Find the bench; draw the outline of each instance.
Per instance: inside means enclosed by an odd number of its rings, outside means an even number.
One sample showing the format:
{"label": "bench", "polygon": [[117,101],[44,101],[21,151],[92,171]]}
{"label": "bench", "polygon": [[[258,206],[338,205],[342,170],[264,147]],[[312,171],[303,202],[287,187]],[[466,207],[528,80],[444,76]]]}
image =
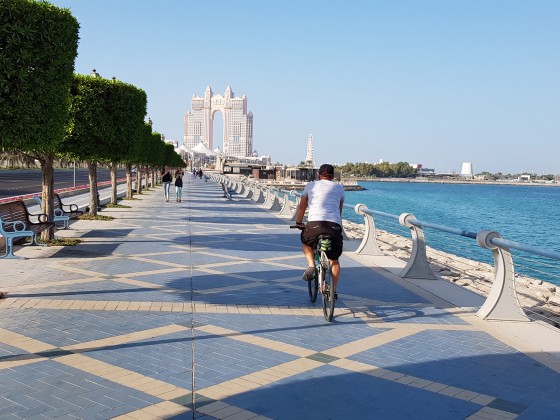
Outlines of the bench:
{"label": "bench", "polygon": [[[18,239],[27,237],[32,238],[32,245],[39,245],[37,241],[37,235],[43,231],[55,226],[55,223],[47,221],[47,214],[40,214],[34,215],[30,213],[22,200],[18,200],[0,204],[0,234],[5,238],[6,248],[5,258],[21,258],[13,255],[13,245],[14,239]],[[31,222],[30,216],[37,217],[37,222]]]}
{"label": "bench", "polygon": [[[57,193],[54,193],[53,209],[54,211],[54,220],[55,224],[59,222],[63,222],[63,228],[66,229],[68,228],[69,220],[77,217],[83,214],[83,211],[78,210],[78,206],[75,204],[63,204],[60,197]],[[40,196],[34,196],[34,200],[36,201],[40,208],[42,208],[42,200]],[[68,211],[64,210],[64,207],[68,207]]]}
{"label": "bench", "polygon": [[228,200],[232,200],[232,191],[227,188],[226,184],[222,182],[221,185],[224,192],[224,198],[226,198]]}

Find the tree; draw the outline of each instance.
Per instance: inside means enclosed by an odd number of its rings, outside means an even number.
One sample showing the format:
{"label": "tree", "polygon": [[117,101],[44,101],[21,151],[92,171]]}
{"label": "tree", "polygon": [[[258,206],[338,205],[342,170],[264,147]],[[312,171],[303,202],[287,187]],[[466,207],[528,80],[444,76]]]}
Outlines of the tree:
{"label": "tree", "polygon": [[96,215],[98,206],[97,193],[97,165],[100,160],[111,160],[111,149],[117,136],[112,113],[111,102],[114,96],[113,82],[107,79],[85,75],[75,75],[71,89],[71,95],[70,116],[67,127],[67,132],[64,140],[61,144],[60,151],[65,153],[74,158],[87,162],[90,187],[90,198],[89,211],[91,215]]}
{"label": "tree", "polygon": [[[130,158],[134,159],[134,144],[137,140],[143,126],[147,107],[147,97],[144,91],[132,85],[114,79],[108,89],[109,95],[109,111],[114,127],[114,140],[110,145],[110,160],[112,189],[111,204],[117,204],[117,184],[116,175],[118,163],[126,163],[130,162]],[[127,197],[128,195],[128,184],[129,174],[127,169]],[[133,193],[130,190],[130,199]]]}
{"label": "tree", "polygon": [[[48,214],[51,221],[53,217],[53,202],[54,174],[53,163],[58,146],[64,135],[64,129],[68,116],[69,90],[72,80],[75,58],[77,54],[79,24],[67,9],[61,9],[44,2],[39,3],[28,0],[0,0],[0,85],[0,145],[3,150],[19,151],[40,162],[42,173],[42,192],[43,212]],[[52,239],[53,229],[42,232],[42,239]]]}

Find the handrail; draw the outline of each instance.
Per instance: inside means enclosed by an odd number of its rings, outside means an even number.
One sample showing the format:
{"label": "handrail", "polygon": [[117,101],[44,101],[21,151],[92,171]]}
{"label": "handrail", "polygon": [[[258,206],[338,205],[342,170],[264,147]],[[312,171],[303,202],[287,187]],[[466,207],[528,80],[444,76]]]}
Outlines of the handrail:
{"label": "handrail", "polygon": [[545,250],[534,246],[528,245],[513,241],[500,238],[492,238],[492,243],[499,247],[504,248],[514,249],[554,259],[560,260],[560,252],[554,251]]}

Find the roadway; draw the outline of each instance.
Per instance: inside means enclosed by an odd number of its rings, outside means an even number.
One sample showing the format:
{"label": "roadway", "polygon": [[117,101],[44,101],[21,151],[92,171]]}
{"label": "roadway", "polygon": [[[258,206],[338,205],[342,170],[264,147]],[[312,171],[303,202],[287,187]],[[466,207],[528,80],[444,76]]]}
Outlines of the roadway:
{"label": "roadway", "polygon": [[[41,192],[42,188],[41,183],[41,171],[38,169],[22,169],[10,170],[2,169],[0,172],[0,199],[10,197],[31,194]],[[70,188],[74,186],[74,173],[73,169],[55,169],[54,174],[54,189]],[[89,185],[88,173],[87,169],[81,169],[77,168],[75,186]],[[110,169],[101,168],[97,170],[98,182],[110,181]],[[117,177],[121,178],[125,177],[125,169],[117,170]]]}

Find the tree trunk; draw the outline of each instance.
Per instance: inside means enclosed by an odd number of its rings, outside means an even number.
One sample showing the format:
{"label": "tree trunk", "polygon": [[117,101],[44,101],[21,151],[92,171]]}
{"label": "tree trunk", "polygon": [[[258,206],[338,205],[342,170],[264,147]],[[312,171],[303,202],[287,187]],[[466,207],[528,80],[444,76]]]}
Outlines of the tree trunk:
{"label": "tree trunk", "polygon": [[[48,220],[50,221],[54,220],[54,211],[53,207],[54,199],[54,156],[50,154],[46,154],[39,159],[41,165],[42,179],[42,206],[41,213],[44,213],[48,215]],[[41,233],[41,238],[44,242],[54,238],[54,227],[46,230]]]}
{"label": "tree trunk", "polygon": [[155,168],[152,168],[151,177],[152,188],[156,186],[156,172],[157,172]]}
{"label": "tree trunk", "polygon": [[115,162],[111,162],[110,166],[111,170],[111,186],[112,190],[111,195],[111,204],[116,205],[118,204],[117,189],[117,163]]}
{"label": "tree trunk", "polygon": [[146,166],[145,169],[145,189],[148,190],[149,190],[149,166]]}
{"label": "tree trunk", "polygon": [[126,181],[127,187],[126,198],[128,199],[132,199],[133,197],[132,184],[132,164],[127,162],[126,167]]}
{"label": "tree trunk", "polygon": [[97,215],[98,205],[99,205],[97,197],[98,197],[97,182],[97,161],[87,161],[90,189],[89,210],[89,214],[94,216]]}
{"label": "tree trunk", "polygon": [[142,194],[142,182],[141,169],[140,165],[137,165],[136,168],[136,186],[137,194]]}

